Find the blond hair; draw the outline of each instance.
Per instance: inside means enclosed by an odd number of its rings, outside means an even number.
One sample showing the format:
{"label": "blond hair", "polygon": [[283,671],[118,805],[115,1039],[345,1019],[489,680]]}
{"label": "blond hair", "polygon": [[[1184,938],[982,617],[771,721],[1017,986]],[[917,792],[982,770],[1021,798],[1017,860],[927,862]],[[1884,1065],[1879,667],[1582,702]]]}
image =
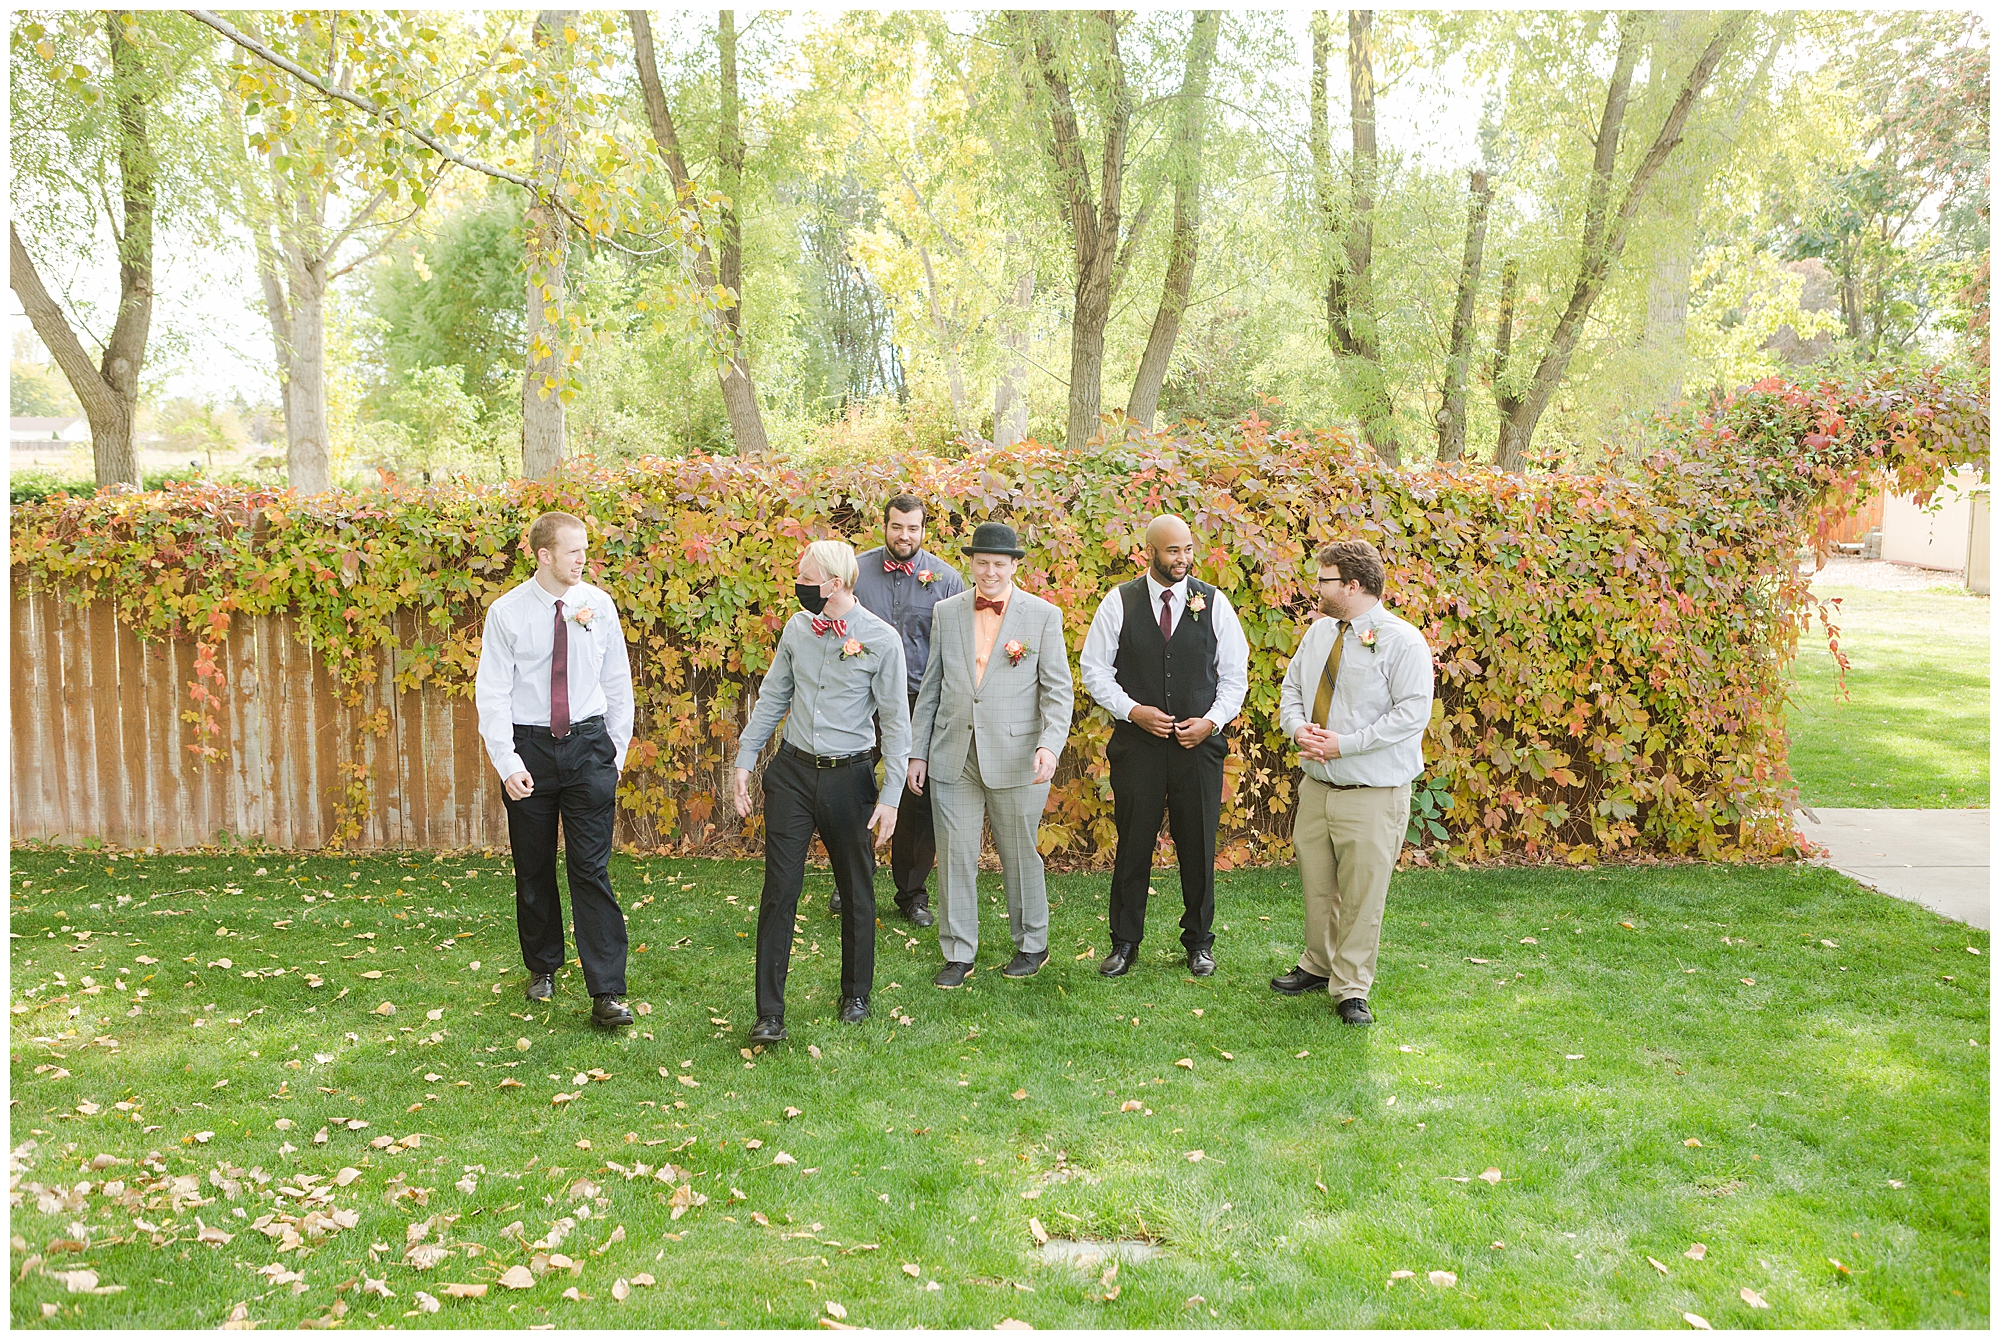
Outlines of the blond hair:
{"label": "blond hair", "polygon": [[553,550],[559,542],[558,538],[563,532],[573,529],[584,532],[587,539],[588,529],[584,521],[574,515],[558,511],[551,511],[539,515],[530,526],[527,537],[531,553],[538,555],[542,549]]}
{"label": "blond hair", "polygon": [[855,551],[850,544],[836,540],[819,540],[810,544],[802,557],[812,560],[829,579],[839,579],[850,593],[855,587],[858,577],[858,562]]}

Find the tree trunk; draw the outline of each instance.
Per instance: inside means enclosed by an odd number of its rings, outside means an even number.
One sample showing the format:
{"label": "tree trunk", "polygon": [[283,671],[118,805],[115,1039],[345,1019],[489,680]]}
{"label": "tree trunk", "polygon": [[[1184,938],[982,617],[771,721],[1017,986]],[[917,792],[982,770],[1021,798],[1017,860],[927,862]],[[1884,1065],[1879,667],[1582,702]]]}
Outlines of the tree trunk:
{"label": "tree trunk", "polygon": [[[718,371],[725,409],[739,455],[758,455],[768,452],[769,446],[747,354],[740,332],[741,287],[735,288],[735,304],[726,315],[709,314],[723,326],[721,343],[726,356]],[[672,182],[684,200],[694,190],[660,81],[648,14],[642,10],[626,11],[634,35],[636,59],[649,126],[667,164]],[[710,290],[720,281],[706,233],[700,235],[693,260],[698,281]],[[740,287],[740,249],[736,264],[737,282]]]}
{"label": "tree trunk", "polygon": [[[1008,352],[995,392],[993,438],[996,445],[1007,449],[1028,437],[1029,409],[1026,392],[1028,369],[1027,361],[1028,325],[1032,312],[1035,289],[1035,258],[1030,250],[1026,256],[1025,267],[1015,282],[1010,303],[1003,309],[1000,343]],[[1008,239],[1009,255],[1020,249],[1021,239],[1011,234]]]}
{"label": "tree trunk", "polygon": [[330,432],[326,390],[325,327],[324,305],[326,286],[325,263],[294,268],[291,277],[290,340],[285,407],[287,419],[287,480],[291,488],[308,495],[326,492],[330,487]]}
{"label": "tree trunk", "polygon": [[1312,18],[1312,75],[1309,137],[1322,250],[1327,257],[1329,272],[1325,295],[1328,346],[1336,352],[1348,352],[1351,344],[1341,260],[1335,255],[1335,240],[1341,233],[1330,146],[1330,110],[1327,92],[1327,72],[1331,42],[1330,22],[1326,11],[1317,11]]}
{"label": "tree trunk", "polygon": [[1349,10],[1349,68],[1352,124],[1351,205],[1345,242],[1347,305],[1351,353],[1359,362],[1357,373],[1364,438],[1381,459],[1392,466],[1400,463],[1400,443],[1393,430],[1393,395],[1382,370],[1372,276],[1373,215],[1379,183],[1379,159],[1376,137],[1376,92],[1373,71],[1373,12]]}
{"label": "tree trunk", "polygon": [[113,219],[119,262],[119,304],[114,326],[99,363],[94,366],[61,308],[50,295],[10,220],[10,282],[37,334],[63,372],[90,423],[96,483],[102,485],[142,483],[133,440],[140,377],[149,333],[153,296],[153,218],[155,202],[154,163],[147,130],[142,82],[146,76],[140,51],[124,37],[122,12],[105,14],[112,64],[112,95],[117,115],[122,230]]}
{"label": "tree trunk", "polygon": [[[522,396],[522,455],[524,475],[534,480],[550,477],[561,467],[564,456],[564,404],[560,393],[569,374],[560,347],[568,341],[559,324],[559,313],[566,287],[567,219],[538,196],[529,203],[524,228],[527,257],[526,308],[526,359]],[[534,127],[533,151],[536,180],[555,189],[565,148],[562,109],[551,109],[546,121]],[[533,42],[538,51],[548,50],[577,11],[542,11],[534,23]]]}
{"label": "tree trunk", "polygon": [[1691,110],[1735,36],[1749,20],[1748,13],[1738,12],[1726,19],[1688,75],[1649,150],[1637,168],[1616,211],[1609,206],[1620,138],[1638,49],[1639,17],[1628,15],[1621,17],[1619,49],[1600,125],[1587,204],[1579,270],[1568,301],[1525,393],[1505,407],[1495,463],[1503,469],[1519,471],[1539,420],[1566,371],[1588,315],[1622,250],[1631,222],[1654,179],[1678,143]]}
{"label": "tree trunk", "polygon": [[948,326],[939,303],[933,263],[927,247],[919,242],[917,249],[925,276],[927,307],[946,373],[948,392],[952,404],[954,428],[961,439],[976,440],[979,436],[976,425],[971,423],[966,388],[954,332]]}
{"label": "tree trunk", "polygon": [[1481,279],[1485,235],[1493,190],[1486,172],[1474,170],[1471,175],[1467,235],[1451,331],[1445,387],[1436,422],[1438,436],[1437,459],[1441,464],[1458,461],[1463,455],[1467,429],[1467,387],[1476,301]]}
{"label": "tree trunk", "polygon": [[1174,160],[1170,166],[1175,191],[1174,216],[1160,306],[1139,364],[1128,403],[1127,416],[1142,429],[1151,430],[1191,287],[1198,253],[1200,221],[1201,156],[1204,137],[1208,83],[1218,40],[1221,12],[1207,9],[1194,14],[1175,133]]}
{"label": "tree trunk", "polygon": [[1142,207],[1127,235],[1123,232],[1122,193],[1127,138],[1133,107],[1118,44],[1119,15],[1106,11],[1093,16],[1104,28],[1111,80],[1101,156],[1101,199],[1094,200],[1079,127],[1067,79],[1058,66],[1053,34],[1047,16],[1016,16],[1028,55],[1049,100],[1050,137],[1047,143],[1055,184],[1072,245],[1076,272],[1073,301],[1067,445],[1075,450],[1099,432],[1105,328],[1115,290],[1146,217]]}

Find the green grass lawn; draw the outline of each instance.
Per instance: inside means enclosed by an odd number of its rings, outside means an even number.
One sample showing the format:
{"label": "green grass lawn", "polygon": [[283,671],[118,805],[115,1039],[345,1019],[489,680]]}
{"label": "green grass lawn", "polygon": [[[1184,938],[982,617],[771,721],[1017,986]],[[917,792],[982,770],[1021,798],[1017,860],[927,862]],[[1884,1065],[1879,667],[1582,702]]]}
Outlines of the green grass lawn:
{"label": "green grass lawn", "polygon": [[[637,1029],[594,1034],[575,969],[560,976],[555,1009],[525,1010],[505,857],[288,859],[281,854],[142,858],[16,849],[12,862],[13,1325],[214,1327],[236,1312],[269,1328],[343,1318],[342,1325],[787,1326],[990,1327],[1011,1317],[1041,1327],[1683,1327],[1689,1311],[1720,1327],[1987,1326],[1989,1286],[1988,937],[1815,868],[1679,868],[1402,874],[1391,896],[1373,1030],[1341,1026],[1324,997],[1278,998],[1265,980],[1296,962],[1297,877],[1282,868],[1222,875],[1218,975],[1192,980],[1174,951],[1175,880],[1163,872],[1142,964],[1124,980],[1102,980],[1104,877],[1056,877],[1052,962],[1035,980],[1003,981],[1004,909],[989,905],[979,972],[965,991],[935,991],[935,933],[883,930],[872,1021],[834,1023],[838,933],[824,912],[830,877],[810,875],[785,1046],[747,1054],[757,865],[618,857],[613,873],[630,916]],[[1057,1237],[1149,1239],[1160,1254],[1117,1271],[1042,1263],[1034,1225]],[[421,1272],[405,1258],[411,1244],[445,1249]]]}
{"label": "green grass lawn", "polygon": [[1946,591],[1913,593],[1829,589],[1822,594],[1841,596],[1841,645],[1850,660],[1845,701],[1835,685],[1837,668],[1817,627],[1802,636],[1790,711],[1791,765],[1806,804],[1834,807],[1891,808],[1981,808],[1989,806],[1990,600]]}

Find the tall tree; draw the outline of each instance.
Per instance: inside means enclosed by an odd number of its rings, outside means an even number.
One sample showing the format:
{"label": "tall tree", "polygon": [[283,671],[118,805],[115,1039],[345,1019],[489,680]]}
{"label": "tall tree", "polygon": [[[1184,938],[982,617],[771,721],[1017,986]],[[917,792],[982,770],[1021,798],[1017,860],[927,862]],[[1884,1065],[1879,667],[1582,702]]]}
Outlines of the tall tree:
{"label": "tall tree", "polygon": [[1135,104],[1118,38],[1123,19],[1116,11],[1096,11],[1081,20],[1094,38],[1100,67],[1095,80],[1102,126],[1098,188],[1094,191],[1073,89],[1075,45],[1058,42],[1059,16],[1044,12],[1011,14],[1037,107],[1048,126],[1043,141],[1075,267],[1066,444],[1079,448],[1099,431],[1105,334],[1113,300],[1147,220],[1149,200],[1127,221],[1123,208],[1129,136]]}
{"label": "tall tree", "polygon": [[[154,304],[155,153],[148,131],[147,112],[155,75],[141,51],[135,16],[121,10],[102,15],[110,60],[109,96],[115,116],[118,206],[114,212],[106,199],[118,255],[119,283],[117,317],[100,359],[93,363],[61,305],[50,294],[16,227],[10,219],[10,282],[37,333],[68,380],[91,426],[96,481],[100,485],[141,483],[133,438],[139,389]],[[39,34],[25,35],[32,41],[44,41]]]}
{"label": "tall tree", "polygon": [[[770,449],[743,336],[741,320],[741,233],[733,194],[725,206],[720,276],[705,232],[696,239],[693,262],[697,283],[711,290],[719,285],[731,291],[725,308],[710,309],[709,318],[725,354],[718,371],[723,399],[738,453],[749,455],[765,454]],[[649,127],[683,207],[694,207],[697,191],[688,169],[660,78],[649,17],[644,10],[627,11]],[[733,179],[731,190],[740,191],[743,160],[737,103],[733,14],[721,15],[727,25],[723,159],[728,160],[733,146],[734,165],[724,169]],[[718,27],[718,48],[725,46],[723,28]]]}
{"label": "tall tree", "polygon": [[[522,391],[522,455],[524,475],[532,479],[546,478],[560,468],[564,455],[564,387],[568,374],[558,333],[568,280],[569,222],[549,198],[538,197],[530,204],[525,217],[524,239],[527,261],[526,302],[526,366]],[[533,124],[533,161],[537,180],[557,180],[562,174],[570,115],[561,88],[550,85]],[[540,11],[534,23],[532,44],[537,62],[554,65],[556,52],[578,11]]]}
{"label": "tall tree", "polygon": [[[325,308],[329,286],[379,254],[423,213],[423,203],[393,211],[387,186],[369,180],[365,156],[357,160],[347,149],[354,119],[351,108],[289,85],[278,85],[279,101],[243,103],[227,95],[223,98],[225,150],[238,165],[233,180],[235,210],[252,237],[258,277],[273,338],[287,434],[287,481],[292,488],[311,495],[331,488],[331,433],[327,406]],[[245,29],[297,60],[326,71],[335,84],[351,83],[357,53],[321,15],[304,11],[279,18],[275,31],[263,34],[246,15]],[[450,163],[435,159],[430,180],[416,183],[417,202],[426,198]],[[244,116],[256,117],[256,130],[248,131]]]}
{"label": "tall tree", "polygon": [[1176,100],[1173,156],[1167,168],[1174,184],[1174,215],[1160,306],[1139,364],[1128,403],[1127,416],[1142,428],[1151,429],[1190,292],[1199,248],[1203,140],[1207,114],[1208,86],[1220,29],[1221,11],[1207,10],[1195,13],[1188,42],[1185,76]]}
{"label": "tall tree", "polygon": [[1502,418],[1494,463],[1506,470],[1521,470],[1535,430],[1572,358],[1588,315],[1604,289],[1623,250],[1633,219],[1662,167],[1679,143],[1690,113],[1731,44],[1749,21],[1747,12],[1725,18],[1684,79],[1660,127],[1614,206],[1613,196],[1634,73],[1651,16],[1625,12],[1617,17],[1618,46],[1594,144],[1594,157],[1586,191],[1578,268],[1567,301],[1529,381],[1519,388],[1495,381],[1495,399]]}
{"label": "tall tree", "polygon": [[[1348,373],[1355,387],[1364,437],[1373,450],[1392,466],[1400,462],[1401,448],[1394,426],[1394,401],[1383,370],[1374,271],[1374,224],[1381,178],[1377,135],[1374,12],[1348,11],[1348,51],[1351,139],[1346,223],[1326,298],[1330,345],[1346,357]],[[1323,10],[1313,19],[1313,122],[1311,133],[1321,217],[1330,237],[1339,210],[1333,199],[1327,100],[1325,88],[1332,25]]]}
{"label": "tall tree", "polygon": [[1476,302],[1480,285],[1486,232],[1493,193],[1492,180],[1485,169],[1475,169],[1470,172],[1467,231],[1451,325],[1444,388],[1435,421],[1437,432],[1437,459],[1441,464],[1456,461],[1463,456],[1467,429],[1467,390]]}

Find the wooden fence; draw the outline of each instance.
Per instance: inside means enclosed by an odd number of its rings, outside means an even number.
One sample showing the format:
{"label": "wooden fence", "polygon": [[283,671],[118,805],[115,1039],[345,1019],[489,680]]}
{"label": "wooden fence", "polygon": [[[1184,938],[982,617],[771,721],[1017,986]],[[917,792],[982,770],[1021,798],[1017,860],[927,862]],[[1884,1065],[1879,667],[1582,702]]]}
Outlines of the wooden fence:
{"label": "wooden fence", "polygon": [[[189,642],[142,642],[102,604],[75,604],[32,582],[12,590],[11,743],[11,822],[14,841],[99,839],[121,847],[186,848],[232,839],[306,850],[324,846],[336,837],[349,759],[367,768],[371,800],[350,848],[506,846],[506,819],[500,784],[479,738],[474,704],[431,685],[398,693],[385,665],[358,705],[344,704],[318,655],[300,641],[291,617],[237,617],[216,658],[225,676],[216,744],[222,757],[206,763],[186,747],[198,741],[195,726],[183,720],[195,651]],[[386,707],[387,733],[363,734],[364,721]],[[405,646],[418,641],[415,615],[395,631]]]}

